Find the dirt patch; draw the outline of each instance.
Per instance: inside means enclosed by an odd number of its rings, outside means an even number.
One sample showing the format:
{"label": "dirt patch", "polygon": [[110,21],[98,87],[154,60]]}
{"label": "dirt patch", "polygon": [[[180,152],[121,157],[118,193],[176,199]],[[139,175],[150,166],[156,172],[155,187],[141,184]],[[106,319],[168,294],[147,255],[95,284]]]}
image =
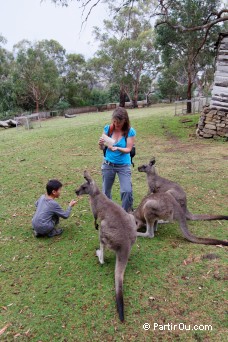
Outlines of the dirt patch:
{"label": "dirt patch", "polygon": [[181,140],[175,139],[176,140],[170,139],[169,138],[170,143],[174,145],[174,146],[169,148],[165,148],[164,151],[165,152],[169,153],[170,152],[184,151],[201,150],[207,148],[208,148],[208,146],[203,144],[194,144],[190,143],[182,144],[184,143],[179,141]]}
{"label": "dirt patch", "polygon": [[204,260],[212,260],[220,258],[220,256],[216,254],[212,253],[210,253],[208,254],[202,255],[201,259]]}
{"label": "dirt patch", "polygon": [[179,142],[180,141],[178,137],[169,131],[165,131],[164,134],[167,138],[173,142]]}

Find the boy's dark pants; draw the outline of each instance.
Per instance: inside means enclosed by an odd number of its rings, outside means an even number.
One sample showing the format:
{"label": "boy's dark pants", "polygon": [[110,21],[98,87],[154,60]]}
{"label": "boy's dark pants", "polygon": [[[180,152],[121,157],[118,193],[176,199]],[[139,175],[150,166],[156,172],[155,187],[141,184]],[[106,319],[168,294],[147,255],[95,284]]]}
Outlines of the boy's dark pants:
{"label": "boy's dark pants", "polygon": [[35,229],[35,230],[39,235],[43,235],[44,236],[49,234],[59,223],[59,218],[58,216],[54,214],[52,217],[53,226],[48,228],[49,227],[42,228],[41,226],[39,229]]}

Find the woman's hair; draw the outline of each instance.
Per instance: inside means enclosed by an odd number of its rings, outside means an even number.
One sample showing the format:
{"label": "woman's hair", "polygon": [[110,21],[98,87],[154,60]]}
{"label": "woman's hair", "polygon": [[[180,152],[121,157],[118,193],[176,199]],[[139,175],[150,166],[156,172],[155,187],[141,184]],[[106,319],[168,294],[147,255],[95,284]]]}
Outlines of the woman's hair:
{"label": "woman's hair", "polygon": [[55,179],[51,179],[53,180],[49,180],[46,186],[47,194],[50,195],[51,195],[53,190],[57,191],[62,187],[62,183],[59,181]]}
{"label": "woman's hair", "polygon": [[124,121],[124,126],[123,124],[122,130],[124,134],[124,136],[127,136],[131,126],[130,127],[130,122],[128,114],[126,109],[122,107],[119,107],[115,109],[112,115],[112,120],[123,121]]}

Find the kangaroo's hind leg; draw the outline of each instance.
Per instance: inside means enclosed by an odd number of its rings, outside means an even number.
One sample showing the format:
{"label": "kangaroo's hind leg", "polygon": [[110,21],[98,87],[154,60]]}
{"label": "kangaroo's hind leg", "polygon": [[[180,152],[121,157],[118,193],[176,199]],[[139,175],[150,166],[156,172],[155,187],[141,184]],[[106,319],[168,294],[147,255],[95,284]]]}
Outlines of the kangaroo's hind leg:
{"label": "kangaroo's hind leg", "polygon": [[152,222],[149,222],[147,219],[146,224],[146,231],[145,233],[137,232],[137,236],[146,237],[153,238],[154,236],[154,227],[155,223],[154,219]]}
{"label": "kangaroo's hind leg", "polygon": [[104,264],[104,247],[105,249],[106,242],[103,235],[103,231],[106,227],[106,223],[105,221],[101,221],[101,227],[99,233],[100,245],[100,249],[97,249],[96,252],[96,256],[98,257],[100,264]]}
{"label": "kangaroo's hind leg", "polygon": [[96,256],[98,257],[100,264],[104,264],[104,245],[101,241],[100,243],[100,249],[97,249],[96,252]]}
{"label": "kangaroo's hind leg", "polygon": [[158,230],[158,223],[159,223],[157,219],[154,223],[154,232],[157,232]]}

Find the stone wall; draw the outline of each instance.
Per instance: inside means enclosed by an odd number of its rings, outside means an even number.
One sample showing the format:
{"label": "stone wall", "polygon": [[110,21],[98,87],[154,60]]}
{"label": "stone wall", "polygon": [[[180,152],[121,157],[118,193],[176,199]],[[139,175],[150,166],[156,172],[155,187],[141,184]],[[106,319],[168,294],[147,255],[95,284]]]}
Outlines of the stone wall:
{"label": "stone wall", "polygon": [[223,137],[227,137],[228,139],[228,111],[222,111],[218,109],[212,109],[208,106],[206,106],[203,110],[200,117],[198,124],[198,127],[196,133],[199,137],[206,138],[212,138],[218,136]]}
{"label": "stone wall", "polygon": [[215,45],[216,45],[217,53],[214,80],[212,92],[212,96],[210,106],[205,107],[202,112],[198,123],[198,127],[196,133],[199,137],[208,138],[212,138],[217,136],[224,137],[228,138],[228,32],[224,32],[219,34],[218,40]]}

